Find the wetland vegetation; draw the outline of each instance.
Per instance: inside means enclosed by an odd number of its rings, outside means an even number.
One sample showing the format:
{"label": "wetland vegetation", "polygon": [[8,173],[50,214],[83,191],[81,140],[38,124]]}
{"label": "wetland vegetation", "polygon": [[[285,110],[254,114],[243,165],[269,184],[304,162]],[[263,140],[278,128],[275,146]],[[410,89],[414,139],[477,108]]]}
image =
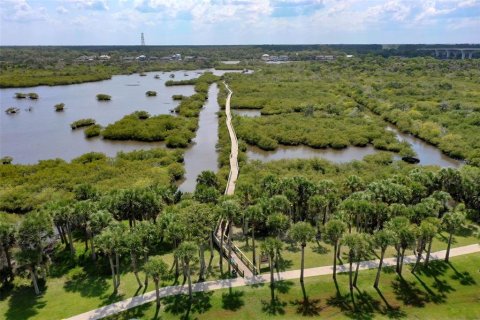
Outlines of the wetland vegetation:
{"label": "wetland vegetation", "polygon": [[[432,316],[450,318],[460,307],[475,319],[478,311],[478,257],[473,255],[437,261],[419,260],[411,266],[403,262],[407,255],[427,256],[431,252],[478,243],[480,215],[480,180],[478,132],[478,61],[439,61],[429,58],[400,59],[370,56],[327,62],[303,62],[256,67],[254,74],[230,73],[220,77],[207,72],[196,79],[167,81],[166,86],[194,85],[195,91],[191,96],[177,95],[180,102],[174,114],[159,114],[138,110],[102,128],[92,118],[72,122],[72,129],[86,125],[85,136],[116,140],[165,141],[167,147],[184,148],[195,138],[200,112],[208,98],[209,88],[218,83],[217,101],[224,109],[227,92],[220,80],[225,80],[233,90],[232,108],[260,110],[260,117],[234,116],[233,124],[238,136],[240,173],[234,196],[222,196],[229,175],[230,145],[223,109],[218,115],[218,173],[204,171],[198,176],[195,190],[184,194],[177,187],[185,173],[184,150],[161,148],[118,153],[115,158],[93,151],[67,162],[61,159],[44,160],[32,165],[13,164],[4,156],[0,168],[0,220],[1,315],[8,319],[67,317],[169,285],[232,277],[231,266],[213,245],[212,237],[220,219],[231,222],[225,239],[241,248],[262,273],[343,264],[347,271],[331,276],[308,278],[295,286],[293,281],[274,281],[269,285],[160,298],[162,308],[147,304],[110,318],[123,319],[161,316],[166,319],[182,317],[302,318],[306,315],[354,318]],[[263,162],[247,159],[248,145],[272,150],[281,145],[336,149],[371,146],[379,151],[362,159],[340,164],[321,159],[295,159]],[[431,143],[451,155],[468,161],[459,169],[414,165],[399,160],[395,155],[415,156],[413,148],[386,128],[387,121]],[[397,256],[396,265],[357,273],[353,267],[363,260]],[[104,69],[107,77],[111,67],[97,65],[88,67]]]}

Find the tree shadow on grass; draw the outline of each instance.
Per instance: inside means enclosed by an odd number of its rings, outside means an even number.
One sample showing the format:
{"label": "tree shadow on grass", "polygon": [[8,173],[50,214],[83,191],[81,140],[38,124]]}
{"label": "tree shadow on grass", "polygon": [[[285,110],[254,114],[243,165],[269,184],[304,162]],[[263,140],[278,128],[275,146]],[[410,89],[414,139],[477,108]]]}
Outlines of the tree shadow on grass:
{"label": "tree shadow on grass", "polygon": [[84,272],[83,272],[72,275],[65,283],[64,286],[65,291],[70,292],[78,292],[83,297],[96,297],[104,295],[109,290],[109,286],[105,278],[100,276],[91,276]]}
{"label": "tree shadow on grass", "polygon": [[459,272],[449,261],[448,264],[450,267],[450,268],[456,273],[450,277],[454,280],[460,281],[459,282],[460,284],[466,286],[475,285],[476,283],[475,279],[471,276],[469,272],[465,271],[466,272]]}
{"label": "tree shadow on grass", "polygon": [[193,294],[193,298],[191,302],[188,295],[181,294],[164,298],[165,311],[171,313],[176,316],[180,316],[181,319],[190,319],[190,313],[197,313],[199,314],[204,313],[209,310],[212,306],[210,302],[211,297],[214,292],[198,292]]}
{"label": "tree shadow on grass", "polygon": [[364,291],[360,291],[354,295],[355,299],[355,304],[353,304],[350,292],[343,294],[339,291],[337,291],[336,295],[331,297],[327,299],[327,305],[339,308],[345,316],[354,319],[373,319],[375,312],[383,313],[380,307],[380,302],[374,299],[371,295]]}
{"label": "tree shadow on grass", "polygon": [[293,266],[293,261],[291,260],[287,260],[282,257],[280,257],[278,263],[279,264],[278,269],[281,271],[285,271],[289,269]]}
{"label": "tree shadow on grass", "polygon": [[326,254],[330,252],[331,251],[328,247],[324,246],[322,246],[319,242],[318,245],[312,248],[312,251],[319,254]]}
{"label": "tree shadow on grass", "polygon": [[378,294],[386,306],[382,308],[382,314],[385,314],[388,318],[397,319],[403,318],[407,316],[405,312],[401,310],[399,306],[392,306],[386,299],[379,288],[375,288]]}
{"label": "tree shadow on grass", "polygon": [[284,315],[285,313],[285,306],[288,304],[285,302],[281,302],[278,298],[277,296],[274,300],[265,301],[263,300],[261,301],[262,305],[262,311],[270,315]]}
{"label": "tree shadow on grass", "polygon": [[275,289],[280,293],[284,294],[288,293],[290,289],[294,284],[292,281],[281,280],[283,281],[276,281],[275,284]]}
{"label": "tree shadow on grass", "polygon": [[[8,304],[8,309],[5,313],[6,320],[30,319],[31,318],[38,314],[38,310],[44,308],[46,305],[46,301],[41,301],[42,295],[37,296],[34,291],[33,286],[21,286],[17,287],[10,292]],[[41,292],[45,292],[46,288],[43,281],[39,281]]]}
{"label": "tree shadow on grass", "polygon": [[416,307],[424,307],[426,303],[430,301],[430,298],[428,294],[418,288],[415,281],[407,281],[401,277],[397,277],[392,283],[392,287],[397,299],[402,301],[404,304],[409,305]]}
{"label": "tree shadow on grass", "polygon": [[[153,306],[155,306],[155,302],[149,302],[151,303],[146,303],[136,307],[124,311],[116,315],[111,317],[107,317],[107,319],[147,319],[146,312]],[[158,308],[157,311],[153,317],[152,319],[161,319],[161,315],[160,317]],[[99,314],[94,315],[99,318],[103,315]]]}
{"label": "tree shadow on grass", "polygon": [[318,316],[319,314],[322,309],[320,306],[320,299],[312,299],[308,298],[308,296],[306,292],[305,287],[303,282],[301,282],[302,291],[303,295],[303,300],[298,299],[291,302],[291,304],[297,307],[297,313],[302,315],[305,316]]}
{"label": "tree shadow on grass", "polygon": [[244,292],[242,291],[237,290],[233,291],[231,287],[228,293],[222,293],[222,308],[228,310],[235,311],[239,309],[244,306],[243,295],[244,297]]}

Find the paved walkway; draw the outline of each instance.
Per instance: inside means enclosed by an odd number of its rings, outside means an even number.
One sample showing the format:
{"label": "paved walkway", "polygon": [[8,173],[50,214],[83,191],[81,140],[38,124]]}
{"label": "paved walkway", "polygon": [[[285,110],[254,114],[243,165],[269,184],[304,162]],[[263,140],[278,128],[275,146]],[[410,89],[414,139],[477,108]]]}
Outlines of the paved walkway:
{"label": "paved walkway", "polygon": [[[128,309],[137,307],[141,305],[155,300],[155,290],[151,292],[115,303],[70,318],[67,320],[89,320],[98,319],[119,313]],[[209,291],[270,282],[270,278],[269,274],[265,274],[253,277],[219,280],[193,284],[193,292]],[[450,253],[450,257],[458,256],[480,252],[480,244],[475,244],[451,249]],[[188,286],[171,286],[165,287],[160,290],[160,296],[163,297],[188,293]],[[333,266],[326,266],[322,267],[305,269],[304,276],[309,277],[324,275],[328,275],[333,273]],[[300,270],[294,270],[275,274],[276,280],[283,280],[298,279],[300,276]],[[378,267],[379,260],[363,261],[360,266],[360,270],[374,269]],[[431,260],[437,260],[444,259],[446,251],[442,250],[431,254]],[[384,261],[384,266],[394,266],[396,263],[396,258],[386,258]],[[413,255],[404,258],[404,263],[414,263],[417,258]],[[348,265],[339,265],[336,272],[344,272],[348,271]]]}

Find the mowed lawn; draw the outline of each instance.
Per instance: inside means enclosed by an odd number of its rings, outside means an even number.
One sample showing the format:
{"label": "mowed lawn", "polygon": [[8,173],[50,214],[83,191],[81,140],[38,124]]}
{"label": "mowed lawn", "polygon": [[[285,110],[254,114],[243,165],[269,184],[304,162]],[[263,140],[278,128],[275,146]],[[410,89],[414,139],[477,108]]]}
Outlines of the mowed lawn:
{"label": "mowed lawn", "polygon": [[372,287],[376,275],[375,270],[360,271],[357,288],[354,292],[356,310],[354,309],[348,287],[348,274],[339,274],[338,279],[338,291],[331,276],[305,278],[305,289],[308,296],[309,304],[302,304],[303,298],[301,286],[298,280],[284,281],[277,284],[275,304],[271,304],[269,284],[252,287],[243,287],[196,294],[192,304],[188,304],[188,296],[182,295],[162,299],[162,306],[158,313],[153,302],[108,318],[109,319],[177,319],[181,318],[198,319],[305,319],[313,316],[325,319],[384,319],[388,318],[421,319],[480,319],[480,253],[451,258],[451,264],[440,261],[432,262],[429,269],[420,270],[418,275],[414,275],[410,272],[411,266],[404,268],[403,278],[400,278],[390,269],[382,273],[379,292]]}
{"label": "mowed lawn", "polygon": [[[105,258],[101,259],[96,266],[91,264],[88,256],[83,257],[83,246],[82,242],[77,242],[77,262],[72,262],[67,251],[62,252],[55,258],[63,261],[57,266],[51,268],[47,281],[41,287],[42,295],[38,297],[34,294],[30,279],[17,277],[14,288],[5,288],[0,291],[0,319],[59,319],[79,314],[118,301],[153,290],[155,289],[151,280],[148,287],[139,289],[129,264],[126,260],[122,265],[121,283],[118,295],[112,296],[113,289],[109,267]],[[331,247],[320,241],[321,248],[315,243],[308,244],[306,252],[306,268],[328,265],[333,264]],[[284,269],[292,270],[300,268],[300,251],[287,243],[282,253]],[[456,236],[453,248],[479,242],[470,232],[465,232],[463,236]],[[208,280],[220,279],[218,264],[219,256],[217,250],[212,264],[213,268]],[[446,248],[445,238],[441,236],[436,239],[433,247],[434,251],[441,250]],[[159,252],[168,264],[172,266],[173,254],[166,247],[165,252]],[[266,287],[265,293],[260,293],[253,300],[268,299],[269,293]],[[295,283],[288,295],[296,296],[295,290],[300,290]],[[180,297],[170,299],[179,300],[175,304],[181,306],[187,302]],[[215,298],[212,297],[211,307],[209,312],[213,312]],[[228,312],[219,305],[217,312],[223,313]],[[164,285],[173,285],[173,280],[165,281]],[[253,311],[253,315],[258,316],[261,308]],[[173,311],[171,318],[177,318],[180,316]],[[267,265],[263,265],[262,272],[268,272]],[[256,295],[257,290],[254,290],[246,296]],[[199,276],[194,275],[191,279],[195,282]],[[140,278],[144,280],[144,274],[140,271]],[[480,281],[478,281],[477,291],[480,291]],[[314,294],[316,284],[310,289]],[[224,272],[228,269],[224,260]],[[209,255],[207,251],[206,256],[208,262]],[[342,275],[339,283],[344,280]],[[247,249],[249,259],[251,254]],[[256,243],[259,247],[260,240]],[[312,283],[311,278],[307,283]],[[250,306],[250,301],[245,303]],[[203,317],[202,312],[198,316]],[[248,314],[244,316],[248,318]]]}

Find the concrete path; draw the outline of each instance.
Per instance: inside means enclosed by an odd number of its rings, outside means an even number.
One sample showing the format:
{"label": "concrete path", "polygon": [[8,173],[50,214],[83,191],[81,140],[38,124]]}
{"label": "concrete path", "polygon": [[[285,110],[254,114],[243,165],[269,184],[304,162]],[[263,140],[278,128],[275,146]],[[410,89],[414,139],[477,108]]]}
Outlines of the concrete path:
{"label": "concrete path", "polygon": [[[115,303],[69,318],[69,320],[89,320],[98,319],[119,313],[128,309],[137,307],[141,305],[155,300],[155,290],[151,292]],[[200,283],[193,284],[193,292],[209,291],[270,282],[270,277],[268,273],[254,277],[241,278],[211,281]],[[450,257],[458,256],[480,252],[480,244],[475,244],[451,249]],[[160,296],[163,297],[181,294],[188,294],[188,286],[171,286],[165,287],[160,290]],[[304,276],[309,277],[333,274],[333,266],[325,266],[323,267],[305,269]],[[298,279],[300,276],[300,270],[295,270],[291,271],[287,271],[275,274],[276,280],[285,280]],[[360,266],[360,270],[374,269],[378,267],[379,260],[363,261]],[[431,254],[431,260],[437,260],[444,259],[446,251],[442,250]],[[386,258],[384,261],[384,266],[395,266],[396,262],[396,258]],[[414,263],[417,258],[413,255],[404,258],[404,263]],[[339,265],[336,272],[344,272],[348,271],[348,265]]]}

